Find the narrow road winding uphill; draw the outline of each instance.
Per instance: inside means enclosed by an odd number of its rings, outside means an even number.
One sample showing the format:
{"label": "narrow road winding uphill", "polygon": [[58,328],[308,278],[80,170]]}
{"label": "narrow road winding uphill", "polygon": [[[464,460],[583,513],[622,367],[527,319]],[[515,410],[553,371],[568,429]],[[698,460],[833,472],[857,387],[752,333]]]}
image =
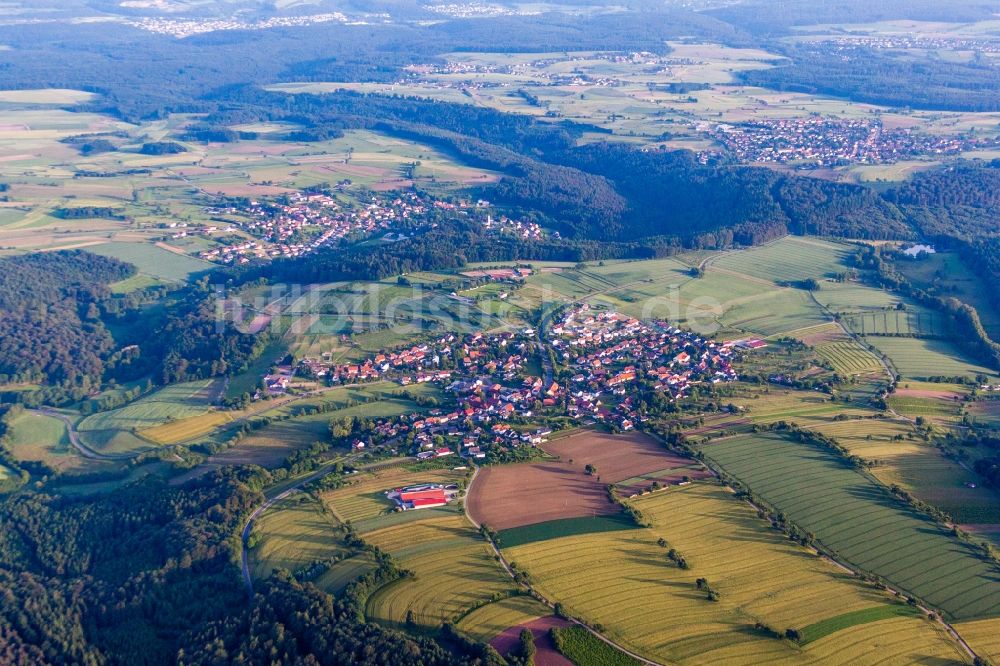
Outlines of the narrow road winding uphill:
{"label": "narrow road winding uphill", "polygon": [[[241,532],[241,567],[245,585],[249,596],[253,596],[253,582],[249,564],[249,540],[255,521],[265,512],[277,503],[297,492],[303,487],[329,473],[329,467],[337,463],[348,465],[362,455],[360,453],[329,461],[319,469],[301,478],[272,497],[266,498],[265,502],[252,512],[246,521]],[[386,464],[382,461],[356,468],[361,471]]]}

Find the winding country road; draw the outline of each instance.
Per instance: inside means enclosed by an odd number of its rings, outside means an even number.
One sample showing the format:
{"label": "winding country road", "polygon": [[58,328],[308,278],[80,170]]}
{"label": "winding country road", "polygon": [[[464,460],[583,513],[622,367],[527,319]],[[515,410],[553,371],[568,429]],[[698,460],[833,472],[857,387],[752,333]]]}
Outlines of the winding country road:
{"label": "winding country road", "polygon": [[[331,460],[323,464],[320,469],[310,473],[295,482],[272,497],[266,498],[265,502],[253,511],[245,522],[241,532],[241,567],[245,585],[249,595],[253,597],[253,582],[249,567],[249,550],[248,543],[255,521],[265,512],[277,503],[297,492],[304,486],[319,478],[330,473],[329,467],[338,463],[346,465],[361,457],[364,453],[355,453],[344,457]],[[386,464],[384,460],[357,467],[359,471],[382,466]],[[416,461],[416,458],[405,457],[392,459]]]}
{"label": "winding country road", "polygon": [[42,407],[37,410],[27,410],[27,411],[58,419],[63,422],[66,426],[68,437],[72,446],[82,457],[93,460],[108,461],[123,461],[128,460],[147,451],[145,450],[132,453],[110,454],[103,453],[96,451],[83,443],[79,438],[79,434],[75,427],[73,420],[66,415],[47,407]]}
{"label": "winding country road", "polygon": [[319,469],[307,475],[279,493],[268,499],[251,513],[244,524],[241,534],[241,567],[245,585],[249,596],[253,597],[253,582],[249,567],[249,551],[248,542],[255,521],[266,511],[274,505],[293,494],[309,483],[329,473],[329,467],[337,462],[348,463],[357,458],[360,454],[339,459],[333,460],[326,463]]}

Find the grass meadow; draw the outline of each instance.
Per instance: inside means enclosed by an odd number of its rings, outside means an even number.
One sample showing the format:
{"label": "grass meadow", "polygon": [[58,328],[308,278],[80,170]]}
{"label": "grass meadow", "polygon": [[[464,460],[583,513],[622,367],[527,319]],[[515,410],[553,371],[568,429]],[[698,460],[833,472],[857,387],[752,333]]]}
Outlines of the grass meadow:
{"label": "grass meadow", "polygon": [[205,416],[216,399],[219,386],[218,380],[201,380],[193,382],[175,384],[162,388],[120,408],[93,414],[84,418],[76,426],[84,443],[98,451],[109,453],[126,453],[150,448],[160,442],[142,435],[144,431],[168,424],[178,424],[176,428],[167,428],[166,436],[177,436],[187,429],[199,430],[204,425],[190,419]]}
{"label": "grass meadow", "polygon": [[16,459],[26,461],[38,461],[64,472],[79,468],[84,465],[84,461],[76,455],[70,444],[65,424],[59,419],[39,413],[25,412],[18,416],[11,422],[7,447]]}
{"label": "grass meadow", "polygon": [[995,376],[997,372],[966,358],[955,346],[944,340],[870,336],[864,340],[887,357],[892,365],[903,379],[923,379],[942,376],[949,377],[953,376],[974,377],[980,374]]}
{"label": "grass meadow", "polygon": [[199,259],[167,250],[150,243],[115,242],[85,247],[86,251],[118,259],[136,265],[140,275],[159,280],[171,282],[185,282],[212,269],[213,265]]}

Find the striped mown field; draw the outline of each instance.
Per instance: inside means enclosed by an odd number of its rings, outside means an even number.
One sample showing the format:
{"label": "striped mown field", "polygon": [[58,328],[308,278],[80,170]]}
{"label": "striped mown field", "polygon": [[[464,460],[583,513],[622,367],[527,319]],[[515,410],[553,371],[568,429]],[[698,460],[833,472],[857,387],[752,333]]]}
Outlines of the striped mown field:
{"label": "striped mown field", "polygon": [[893,498],[884,487],[824,449],[796,441],[782,433],[736,436],[701,446],[705,456],[748,486],[753,492],[787,515],[800,528],[814,533],[819,541],[842,558],[865,571],[878,575],[900,588],[939,609],[952,620],[962,620],[1000,615],[1000,573],[995,564],[984,559],[975,549],[951,536],[944,528]]}
{"label": "striped mown field", "polygon": [[[894,605],[891,596],[867,586],[812,551],[792,542],[760,520],[754,511],[721,485],[705,482],[661,492],[632,501],[653,527],[557,538],[504,549],[505,556],[530,575],[534,587],[548,598],[563,603],[569,613],[604,626],[606,635],[629,649],[663,663],[744,663],[751,654],[755,663],[813,663],[836,659],[837,651],[867,649],[866,641],[887,645],[881,657],[898,663],[961,658],[958,648],[939,626],[921,618],[881,618],[879,610],[869,622],[850,623],[805,646],[769,637],[754,627],[759,621],[781,632],[789,628],[799,629],[853,612]],[[712,602],[696,587],[696,579],[705,577],[720,598]],[[665,556],[672,547],[686,559],[689,569],[681,569]]]}
{"label": "striped mown field", "polygon": [[391,554],[399,565],[414,572],[413,576],[395,581],[381,588],[367,600],[366,616],[384,623],[403,625],[409,615],[417,625],[435,628],[446,622],[456,622],[472,607],[489,602],[493,596],[514,593],[514,583],[493,558],[493,551],[472,525],[460,514],[446,515],[428,514],[426,518],[373,530],[362,534],[365,541]]}
{"label": "striped mown field", "polygon": [[461,620],[457,626],[461,631],[476,640],[483,642],[489,642],[507,628],[528,622],[551,614],[551,610],[542,603],[527,595],[519,595],[494,602],[483,606],[469,613]]}
{"label": "striped mown field", "polygon": [[[337,593],[359,576],[374,569],[376,564],[368,554],[354,554],[343,545],[343,534],[338,530],[339,523],[314,499],[305,495],[296,495],[278,503],[262,515],[254,527],[254,545],[250,552],[251,571],[255,579],[262,580],[270,576],[274,569],[281,568],[293,573],[301,580],[307,580],[330,593]],[[343,558],[327,568],[316,568],[313,576],[304,573],[313,563],[332,558]]]}

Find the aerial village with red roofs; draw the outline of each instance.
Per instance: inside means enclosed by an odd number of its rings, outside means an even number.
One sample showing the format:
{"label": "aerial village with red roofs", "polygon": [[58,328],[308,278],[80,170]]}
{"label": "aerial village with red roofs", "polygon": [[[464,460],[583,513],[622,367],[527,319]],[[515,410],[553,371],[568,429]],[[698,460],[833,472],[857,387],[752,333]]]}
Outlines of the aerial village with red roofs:
{"label": "aerial village with red roofs", "polygon": [[[293,258],[307,255],[350,238],[376,238],[385,242],[395,242],[435,226],[440,216],[465,216],[477,211],[475,218],[491,234],[512,236],[522,240],[540,240],[545,233],[537,223],[492,214],[489,202],[484,200],[451,202],[412,192],[396,193],[390,196],[371,193],[359,194],[351,204],[337,198],[335,190],[293,192],[268,199],[226,199],[206,209],[206,213],[219,223],[209,226],[175,228],[172,238],[241,232],[233,241],[201,252],[199,258],[221,264],[245,264],[255,259]],[[349,186],[349,181],[343,181],[334,189],[341,190]]]}
{"label": "aerial village with red roofs", "polygon": [[[620,433],[634,429],[647,419],[633,399],[638,382],[667,395],[670,403],[688,395],[694,385],[736,381],[737,374],[732,365],[736,355],[766,346],[762,340],[715,341],[662,322],[645,322],[613,311],[592,309],[585,305],[570,309],[550,325],[543,336],[531,328],[495,333],[448,334],[402,350],[380,352],[359,363],[341,364],[307,357],[281,375],[267,375],[265,384],[270,395],[281,395],[296,375],[324,381],[331,385],[349,385],[377,381],[391,381],[407,386],[432,382],[443,392],[445,407],[378,420],[369,437],[351,441],[356,452],[388,443],[405,442],[416,459],[425,460],[452,456],[488,462],[543,443],[553,430],[542,424],[547,417],[567,417],[580,425],[602,425]],[[398,490],[392,498],[402,510],[431,506],[424,496]],[[563,385],[553,378],[550,349],[569,380]],[[533,373],[526,370],[533,356],[542,360]]]}

